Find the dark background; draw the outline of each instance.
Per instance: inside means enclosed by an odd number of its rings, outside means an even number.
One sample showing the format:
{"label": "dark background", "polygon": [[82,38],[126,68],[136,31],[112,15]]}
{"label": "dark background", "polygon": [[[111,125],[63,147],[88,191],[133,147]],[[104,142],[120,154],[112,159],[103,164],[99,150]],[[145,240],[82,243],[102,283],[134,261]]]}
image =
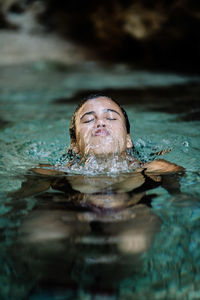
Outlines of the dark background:
{"label": "dark background", "polygon": [[[1,0],[0,5],[0,31],[10,30],[18,33],[23,30],[28,18],[34,20],[34,26],[29,25],[29,29],[30,34],[40,34],[40,31],[47,34],[52,33],[68,41],[75,42],[77,46],[88,55],[94,59],[98,59],[111,62],[127,62],[139,68],[180,72],[189,73],[199,73],[200,39],[200,2],[192,0],[174,0],[176,1],[156,0],[148,1],[142,0],[138,1],[128,0],[103,0],[99,1],[81,0],[43,0],[39,1],[33,0]],[[0,43],[3,42],[0,35]]]}

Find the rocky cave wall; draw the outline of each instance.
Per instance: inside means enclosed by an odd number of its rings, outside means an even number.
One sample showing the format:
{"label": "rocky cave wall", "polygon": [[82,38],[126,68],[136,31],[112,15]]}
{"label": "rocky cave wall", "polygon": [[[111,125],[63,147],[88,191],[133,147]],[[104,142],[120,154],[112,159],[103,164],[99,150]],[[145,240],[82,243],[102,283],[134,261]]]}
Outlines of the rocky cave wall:
{"label": "rocky cave wall", "polygon": [[[14,16],[27,14],[31,15],[38,27],[34,25],[30,30],[43,30],[56,33],[64,39],[71,40],[91,51],[99,58],[110,61],[122,61],[129,62],[141,68],[145,68],[169,70],[199,73],[200,41],[200,5],[197,1],[191,0],[178,0],[172,1],[156,0],[152,1],[142,0],[109,0],[94,1],[88,0],[83,1],[71,0],[66,1],[46,0],[1,0],[0,5],[0,29],[4,29],[20,31],[24,25],[16,22]],[[23,22],[27,22],[25,18]]]}

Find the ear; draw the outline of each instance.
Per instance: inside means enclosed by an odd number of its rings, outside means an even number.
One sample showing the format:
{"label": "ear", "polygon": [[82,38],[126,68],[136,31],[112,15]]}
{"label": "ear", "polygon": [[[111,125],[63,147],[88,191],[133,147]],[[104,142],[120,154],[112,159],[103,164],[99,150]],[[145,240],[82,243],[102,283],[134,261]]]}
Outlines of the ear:
{"label": "ear", "polygon": [[130,134],[127,134],[127,148],[132,148],[133,146],[133,145]]}

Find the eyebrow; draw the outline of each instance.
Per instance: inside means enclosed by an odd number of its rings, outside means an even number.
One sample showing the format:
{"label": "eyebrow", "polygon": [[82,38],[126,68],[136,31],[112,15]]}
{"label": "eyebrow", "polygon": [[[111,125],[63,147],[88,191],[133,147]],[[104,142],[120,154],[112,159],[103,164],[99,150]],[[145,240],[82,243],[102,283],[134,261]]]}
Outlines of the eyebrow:
{"label": "eyebrow", "polygon": [[[81,116],[80,120],[81,120],[87,115],[95,114],[95,111],[91,111],[87,112]],[[111,109],[105,109],[102,111],[107,112],[112,112],[117,113],[120,117],[120,113],[115,110]]]}
{"label": "eyebrow", "polygon": [[95,114],[95,112],[93,111],[88,111],[90,112],[86,112],[85,115],[84,113],[80,119],[81,121],[86,115]]}
{"label": "eyebrow", "polygon": [[120,113],[115,110],[111,109],[105,109],[104,112],[112,112],[117,113],[120,117]]}

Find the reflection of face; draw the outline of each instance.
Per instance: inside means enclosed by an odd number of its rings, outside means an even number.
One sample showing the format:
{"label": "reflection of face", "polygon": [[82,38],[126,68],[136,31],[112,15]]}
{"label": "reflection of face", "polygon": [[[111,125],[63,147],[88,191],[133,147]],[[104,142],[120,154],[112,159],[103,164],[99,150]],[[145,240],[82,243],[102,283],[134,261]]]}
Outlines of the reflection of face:
{"label": "reflection of face", "polygon": [[119,106],[114,102],[110,99],[105,97],[99,97],[86,101],[76,114],[76,146],[79,153],[84,154],[97,154],[121,153],[125,152],[126,148],[132,146],[130,135],[127,133],[124,116]]}

